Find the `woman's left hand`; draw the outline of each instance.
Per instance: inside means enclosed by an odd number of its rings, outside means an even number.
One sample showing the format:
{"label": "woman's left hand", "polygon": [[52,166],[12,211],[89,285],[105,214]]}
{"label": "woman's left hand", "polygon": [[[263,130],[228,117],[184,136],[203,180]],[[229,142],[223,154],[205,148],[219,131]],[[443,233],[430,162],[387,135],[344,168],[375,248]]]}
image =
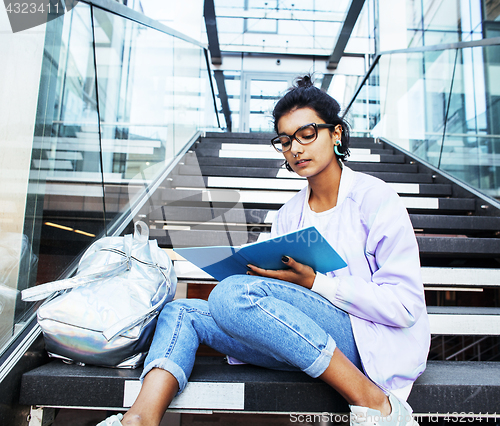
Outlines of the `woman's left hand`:
{"label": "woman's left hand", "polygon": [[289,269],[279,270],[266,270],[250,264],[246,266],[250,269],[247,274],[283,280],[300,285],[309,289],[312,288],[316,275],[315,271],[307,265],[297,262],[290,257],[283,255],[282,260],[285,265],[289,267]]}

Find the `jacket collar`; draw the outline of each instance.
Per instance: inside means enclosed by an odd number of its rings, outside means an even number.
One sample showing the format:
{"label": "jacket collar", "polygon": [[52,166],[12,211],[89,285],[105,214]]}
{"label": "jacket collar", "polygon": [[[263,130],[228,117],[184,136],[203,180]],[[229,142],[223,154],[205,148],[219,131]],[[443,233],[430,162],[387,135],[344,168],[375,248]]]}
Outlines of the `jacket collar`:
{"label": "jacket collar", "polygon": [[[355,178],[355,172],[351,169],[347,167],[342,163],[341,164],[342,171],[340,181],[338,194],[337,201],[335,208],[341,205],[351,192],[352,188]],[[311,189],[308,184],[306,195],[304,202],[303,208],[307,208],[306,202],[307,204],[309,199]]]}

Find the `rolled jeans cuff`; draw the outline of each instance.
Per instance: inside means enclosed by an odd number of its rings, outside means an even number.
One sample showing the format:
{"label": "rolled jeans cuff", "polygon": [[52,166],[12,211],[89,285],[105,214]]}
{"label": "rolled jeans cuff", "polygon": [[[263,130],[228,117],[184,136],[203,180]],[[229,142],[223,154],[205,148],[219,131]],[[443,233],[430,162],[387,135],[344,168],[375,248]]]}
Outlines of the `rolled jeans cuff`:
{"label": "rolled jeans cuff", "polygon": [[336,342],[328,335],[327,345],[321,352],[319,356],[313,363],[313,364],[303,371],[310,376],[316,378],[322,374],[327,368],[331,360],[334,351],[336,347]]}
{"label": "rolled jeans cuff", "polygon": [[183,370],[175,363],[169,359],[165,358],[161,358],[153,361],[147,364],[144,369],[140,377],[141,384],[145,377],[151,370],[155,368],[159,368],[169,372],[173,375],[178,382],[179,388],[177,395],[179,395],[185,388],[188,382],[187,378]]}

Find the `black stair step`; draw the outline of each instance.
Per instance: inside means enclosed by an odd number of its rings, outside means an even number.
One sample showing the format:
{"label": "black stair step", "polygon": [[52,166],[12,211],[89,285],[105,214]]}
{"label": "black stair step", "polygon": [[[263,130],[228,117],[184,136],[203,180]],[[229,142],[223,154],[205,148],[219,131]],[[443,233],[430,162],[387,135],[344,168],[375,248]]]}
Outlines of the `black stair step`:
{"label": "black stair step", "polygon": [[476,200],[471,198],[439,198],[439,210],[450,211],[468,211],[470,212],[475,211],[476,205]]}
{"label": "black stair step", "polygon": [[[206,132],[205,135],[200,139],[212,139],[212,138],[225,140],[229,139],[242,140],[240,139],[269,141],[277,135],[273,132],[258,132],[254,133],[226,132]],[[376,143],[374,138],[370,137],[364,137],[350,136],[350,144],[375,144],[381,146],[386,146],[386,143]]]}
{"label": "black stair step", "polygon": [[[202,142],[214,140],[222,141],[226,143],[247,143],[270,144],[271,139],[277,135],[273,132],[269,133],[230,133],[206,132],[206,135],[200,138]],[[377,143],[373,138],[357,137],[350,137],[350,147],[365,148],[376,147],[380,149],[393,149],[390,145],[383,143]]]}
{"label": "black stair step", "polygon": [[472,257],[498,257],[500,250],[500,239],[494,238],[473,238],[451,237],[435,237],[417,236],[417,240],[421,256],[444,256],[455,257],[459,256]]}
{"label": "black stair step", "polygon": [[[405,156],[402,154],[379,154],[380,156],[380,163],[397,163],[401,164],[405,163]],[[350,161],[348,156],[346,163],[347,167],[348,165],[349,167]]]}
{"label": "black stair step", "polygon": [[176,206],[167,205],[155,210],[148,214],[148,220],[155,222],[182,222],[186,223],[193,222],[199,223],[216,222],[236,223],[241,224],[254,224],[261,225],[265,223],[265,220],[270,210],[266,209],[251,208],[247,209],[235,208],[230,209],[226,208],[217,208],[201,207],[197,208]]}
{"label": "black stair step", "polygon": [[[411,184],[412,188],[407,189],[403,188],[395,188],[401,194],[407,194],[417,196],[427,196],[431,195],[444,197],[451,195],[452,191],[451,185],[447,184],[418,184],[418,193],[413,193],[413,184]],[[173,177],[171,183],[172,187],[209,188],[209,177],[203,176],[178,175]],[[270,186],[270,190],[287,190],[298,191],[303,188],[306,184],[305,180],[295,178],[292,180],[280,178],[272,179]],[[255,187],[254,183],[258,183],[258,180],[247,182],[248,187],[241,186],[232,182],[233,177],[227,177],[225,184],[227,186],[217,186],[217,188],[245,189],[254,190],[265,190],[266,188]],[[285,188],[285,182],[297,184],[295,188]],[[244,178],[251,180],[260,178]],[[233,185],[238,185],[237,187]]]}
{"label": "black stair step", "polygon": [[429,196],[421,197],[416,197],[412,195],[406,195],[404,194],[400,197],[404,199],[411,197],[413,199],[410,204],[405,203],[409,212],[413,214],[429,214],[429,212],[433,212],[438,215],[445,214],[450,214],[457,215],[471,212],[475,210],[476,200],[474,199],[458,198],[441,198]]}
{"label": "black stair step", "polygon": [[[433,183],[432,175],[428,174],[420,173],[406,173],[388,172],[384,172],[366,171],[365,173],[372,176],[376,177],[386,182],[397,183]],[[350,167],[349,163],[345,164]]]}
{"label": "black stair step", "polygon": [[273,137],[276,136],[274,132],[266,132],[250,133],[228,132],[206,132],[205,137],[210,138],[234,139],[242,139],[269,140]]}
{"label": "black stair step", "polygon": [[[220,148],[215,148],[211,146],[206,146],[200,144],[200,145],[196,146],[195,150],[194,150],[198,157],[214,157],[218,158],[220,155]],[[243,155],[244,150],[243,152],[242,150],[242,156],[236,158],[241,158],[246,159]]]}
{"label": "black stair step", "polygon": [[[241,383],[243,387],[244,411],[267,413],[318,413],[318,418],[329,413],[349,413],[349,408],[346,401],[334,390],[321,380],[312,378],[301,372],[277,371],[250,365],[230,366],[220,357],[197,357],[190,379],[192,383]],[[142,369],[117,369],[89,366],[67,365],[56,359],[23,375],[20,393],[20,404],[27,406],[91,407],[108,407],[123,411],[125,382],[138,382]],[[500,398],[500,386],[497,379],[500,374],[500,362],[454,361],[429,361],[426,370],[416,381],[408,400],[415,413],[458,413],[491,413],[498,405]],[[466,418],[459,414],[450,414],[452,422]],[[477,418],[477,424],[484,424]]]}
{"label": "black stair step", "polygon": [[178,230],[150,229],[150,239],[156,239],[159,246],[163,248],[196,247],[211,246],[236,246],[256,242],[261,232],[243,231],[233,227],[228,227],[228,231],[216,230],[204,230],[200,229]]}
{"label": "black stair step", "polygon": [[200,164],[199,167],[186,164],[179,167],[178,173],[181,175],[195,175],[201,173],[205,176],[222,176],[245,177],[276,177],[279,169],[273,167],[268,169],[264,167],[260,168],[245,167],[243,159],[231,159],[233,162],[233,166],[218,166],[204,165]]}
{"label": "black stair step", "polygon": [[[227,230],[209,229],[174,230],[154,229],[150,229],[150,237],[156,239],[161,247],[179,247],[225,245],[238,245],[256,242],[261,232],[247,231],[237,227],[228,226]],[[433,237],[417,236],[417,240],[419,247],[420,256],[465,257],[497,257],[500,252],[500,239],[447,237]]]}
{"label": "black stair step", "polygon": [[480,233],[489,231],[495,233],[497,233],[500,229],[500,217],[474,216],[439,215],[426,215],[413,214],[409,216],[415,229],[423,229],[425,232],[432,232],[436,231],[463,234]]}
{"label": "black stair step", "polygon": [[[243,132],[213,132],[207,131],[203,137],[206,138],[238,139],[253,139],[260,140],[258,139],[269,140],[277,135],[273,132],[253,132],[249,133]],[[375,143],[375,139],[371,137],[367,137],[351,136],[350,138],[351,142],[358,142]],[[382,143],[377,143],[380,145],[385,145]]]}
{"label": "black stair step", "polygon": [[249,144],[271,145],[271,139],[276,136],[274,134],[268,138],[260,136],[253,135],[248,137],[235,136],[229,137],[225,136],[223,137],[201,137],[199,143],[194,146],[219,143]]}
{"label": "black stair step", "polygon": [[379,143],[375,143],[372,139],[360,140],[351,138],[350,140],[349,147],[352,148],[363,148],[383,150],[394,150],[394,148],[385,144]]}
{"label": "black stair step", "polygon": [[374,138],[370,137],[363,137],[355,136],[351,136],[350,139],[350,143],[370,144],[376,144],[382,146],[386,145],[384,143],[376,142]]}
{"label": "black stair step", "polygon": [[438,196],[452,196],[452,188],[450,184],[419,184],[419,191],[418,195],[427,196],[431,195]]}
{"label": "black stair step", "polygon": [[[148,219],[151,221],[167,222],[171,221],[182,222],[193,222],[202,223],[215,220],[220,221],[224,220],[231,223],[250,224],[263,225],[270,211],[275,213],[276,209],[269,209],[249,208],[245,209],[237,208],[220,208],[200,207],[196,208],[190,207],[177,206],[169,204],[156,209],[148,214]],[[411,221],[415,229],[424,231],[428,233],[435,232],[461,234],[466,234],[488,232],[496,234],[500,228],[500,217],[487,217],[452,215],[448,215],[410,214]]]}
{"label": "black stair step", "polygon": [[[162,189],[158,196],[161,203],[165,203],[171,206],[182,206],[230,208],[234,207],[241,208],[261,208],[274,210],[278,208],[288,199],[293,195],[293,193],[288,197],[284,197],[274,198],[268,194],[273,194],[273,191],[257,190],[249,190],[244,192],[231,189],[217,189],[213,190],[189,189]],[[404,202],[409,212],[415,214],[424,213],[428,214],[429,210],[434,211],[438,214],[458,214],[474,210],[475,203],[475,199],[455,199],[431,197],[412,197],[410,206],[405,198],[411,197],[402,196]],[[258,199],[259,193],[267,194],[259,198]],[[285,191],[275,192],[285,195]],[[251,197],[252,201],[246,201]],[[429,201],[432,203],[429,208]]]}
{"label": "black stair step", "polygon": [[[197,164],[207,166],[235,166],[235,159],[233,158],[196,156],[196,152],[186,155],[184,160],[184,164],[189,165],[195,165]],[[266,168],[272,168],[279,169],[284,163],[284,158],[282,159],[245,159],[245,167]],[[237,159],[238,161],[241,159]]]}
{"label": "black stair step", "polygon": [[[159,191],[160,202],[167,206],[188,207],[223,208],[224,209],[236,208],[253,209],[267,209],[276,210],[285,202],[280,200],[291,198],[294,194],[290,192],[288,197],[285,192],[279,192],[285,197],[276,198],[276,193],[272,191],[265,191],[251,190],[243,192],[231,189],[209,189],[205,190],[199,189],[177,189],[163,189]],[[249,196],[252,201],[247,202]],[[257,198],[263,194],[263,197]]]}
{"label": "black stair step", "polygon": [[[198,144],[194,146],[194,151],[205,156],[219,156],[219,150],[223,149],[222,145],[230,143],[224,140],[219,140],[207,139]],[[351,148],[358,149],[369,149],[371,154],[395,155],[395,154],[393,149],[387,148],[385,149],[374,143],[373,146],[360,148],[362,147],[351,146]],[[254,145],[253,141],[247,141],[246,144],[249,145]],[[269,141],[267,149],[273,149]]]}
{"label": "black stair step", "polygon": [[[200,164],[200,167],[187,164],[179,166],[179,174],[186,175],[197,175],[201,172],[204,176],[222,176],[245,177],[276,177],[278,169],[274,168],[259,168],[245,167],[245,159],[232,159],[235,165],[226,167],[220,166],[213,166]],[[420,173],[399,173],[387,172],[367,171],[365,173],[388,182],[411,183],[433,183],[432,175]],[[350,167],[349,162],[346,166]]]}
{"label": "black stair step", "polygon": [[[414,194],[403,194],[402,198],[412,197],[416,201],[416,205],[409,207],[414,210],[425,209],[461,212],[475,210],[476,199],[456,198],[423,197],[415,197]],[[196,202],[208,199],[206,195],[202,195],[202,191],[204,187],[199,186],[192,189],[173,189],[169,188],[161,190],[160,198],[165,201],[183,200],[187,202]],[[226,194],[230,194],[223,196],[226,198],[232,194],[235,196],[229,199],[237,199],[239,190],[232,189],[220,189]],[[265,189],[250,189],[247,191],[253,193],[261,191],[268,191]],[[196,176],[192,179],[199,182],[204,178]],[[429,198],[433,202],[429,206]],[[182,182],[183,175],[181,176],[179,182]],[[181,186],[190,187],[181,183]],[[275,191],[278,193],[286,191]],[[214,191],[218,191],[216,188]]]}
{"label": "black stair step", "polygon": [[[356,162],[352,162],[347,166],[355,171],[366,172],[366,171],[381,172],[410,173],[418,173],[418,165],[407,163],[403,164]],[[186,155],[183,161],[187,165],[201,165],[224,166],[235,166],[235,159],[231,158],[211,157],[196,157],[195,151]],[[245,167],[272,168],[280,168],[284,164],[284,160],[266,159],[245,159]]]}
{"label": "black stair step", "polygon": [[[209,188],[208,184],[209,178],[208,176],[199,177],[201,176],[178,175],[173,177],[171,183],[173,188],[179,187],[200,188]],[[260,188],[252,186],[252,182],[248,182],[248,186],[246,187],[238,185],[233,185],[232,180],[235,177],[227,177],[225,184],[226,186],[217,186],[213,188],[227,188],[239,190],[274,190],[278,191],[283,190],[288,190],[280,188],[280,182],[286,181],[290,183],[289,179],[278,178],[272,179],[273,186],[270,188]],[[297,192],[308,183],[302,179],[293,179],[292,183],[296,184],[298,188],[288,189],[289,190]],[[252,178],[243,178],[246,179],[263,179],[261,178],[250,177]],[[223,179],[225,177],[217,177]]]}
{"label": "black stair step", "polygon": [[[195,147],[194,152],[200,157],[219,157],[220,153],[219,149],[209,147],[205,147],[200,144]],[[380,155],[380,163],[405,163],[405,159],[404,155],[400,154],[377,154]],[[242,157],[235,158],[236,161],[239,158],[243,160],[247,160],[242,154]],[[349,163],[349,159],[347,163]]]}
{"label": "black stair step", "polygon": [[[210,208],[207,201],[207,207],[202,207],[194,208],[190,206],[177,206],[170,204],[157,209],[148,214],[149,221],[157,221],[196,222],[201,223],[213,220],[215,218],[219,221],[224,220],[231,223],[251,224],[264,225],[267,216],[270,212],[274,212],[278,209],[262,209],[250,207],[246,209],[236,208]],[[496,234],[500,228],[500,218],[496,217],[479,217],[475,216],[414,214],[410,214],[410,218],[415,229],[424,231],[428,233],[437,232],[443,233],[466,234],[471,234],[485,232]]]}
{"label": "black stair step", "polygon": [[366,173],[371,172],[381,172],[404,173],[418,173],[418,164],[400,163],[380,163],[358,162],[350,162],[345,165],[355,171]]}

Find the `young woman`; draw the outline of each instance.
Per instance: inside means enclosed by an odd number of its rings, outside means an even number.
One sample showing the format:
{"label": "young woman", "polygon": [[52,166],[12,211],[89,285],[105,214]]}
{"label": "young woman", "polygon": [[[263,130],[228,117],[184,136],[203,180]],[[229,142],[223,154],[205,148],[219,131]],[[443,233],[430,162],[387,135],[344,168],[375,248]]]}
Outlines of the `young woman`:
{"label": "young woman", "polygon": [[348,267],[323,275],[287,256],[282,259],[288,268],[283,270],[264,270],[250,264],[248,274],[229,277],[217,285],[207,302],[199,300],[180,300],[167,304],[161,313],[142,377],[143,385],[137,400],[123,418],[114,416],[99,425],[130,425],[157,426],[173,397],[184,389],[193,366],[197,347],[202,342],[241,361],[274,369],[301,370],[313,377],[319,377],[339,392],[351,406],[351,425],[415,425],[406,401],[414,381],[424,370],[430,341],[429,327],[420,272],[418,247],[407,212],[395,191],[378,179],[351,170],[342,163],[348,154],[349,134],[347,124],[339,117],[340,107],[335,100],[314,86],[309,76],[305,76],[278,102],[274,110],[275,129],[278,135],[272,141],[273,146],[284,155],[287,167],[308,180],[308,185],[281,208],[272,227],[272,237],[314,225],[344,259]]}

